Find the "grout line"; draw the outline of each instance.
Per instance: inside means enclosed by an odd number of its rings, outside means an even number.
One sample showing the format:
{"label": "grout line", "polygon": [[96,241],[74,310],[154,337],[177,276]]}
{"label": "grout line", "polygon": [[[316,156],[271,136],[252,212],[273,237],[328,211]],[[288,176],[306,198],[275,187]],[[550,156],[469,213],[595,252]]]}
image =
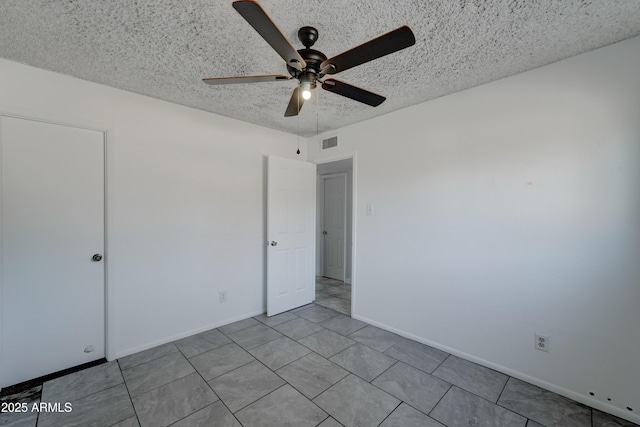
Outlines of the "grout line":
{"label": "grout line", "polygon": [[[450,384],[450,386],[447,390],[442,396],[436,403],[431,410],[427,415],[427,416],[431,416],[430,415],[440,403],[444,398],[451,390],[454,387],[456,387],[452,384]],[[435,420],[435,418],[431,417],[429,418],[431,418]]]}
{"label": "grout line", "polygon": [[406,402],[402,401],[404,400],[398,399],[400,402],[381,422],[381,423],[377,425],[380,425],[382,424],[404,403]]}
{"label": "grout line", "polygon": [[[439,365],[430,372],[432,373],[428,373],[431,375],[446,362],[446,361],[453,355],[449,354],[438,364]],[[430,348],[432,348],[431,346]]]}
{"label": "grout line", "polygon": [[[370,381],[367,381],[372,385],[376,387],[378,387],[377,386],[373,384],[373,382],[389,370],[394,366],[400,362],[396,359],[393,360],[395,360],[394,363],[387,368],[377,376],[375,377]],[[387,357],[389,357],[388,355]]]}
{"label": "grout line", "polygon": [[505,390],[508,383],[511,378],[510,376],[507,376],[507,382],[506,380],[502,388],[496,401],[496,404],[498,404],[497,402],[499,401],[501,397]]}
{"label": "grout line", "polygon": [[130,402],[134,412],[134,415],[138,423],[138,425],[140,425],[140,421],[135,405],[133,404],[133,400],[127,383],[122,372],[122,368],[120,366],[119,361],[120,360],[116,359],[116,362],[120,371],[127,394],[129,396]]}
{"label": "grout line", "polygon": [[[157,357],[154,358],[143,362],[141,362],[135,365],[130,366],[126,368],[122,368],[120,365],[120,359],[122,359],[128,357],[128,356],[122,357],[124,358],[114,359],[117,361],[120,368],[121,372],[140,366],[151,362],[156,361],[165,357],[172,355],[176,353],[181,353],[180,349],[173,343],[175,342],[171,342],[169,343],[160,345],[163,346],[169,344],[173,344],[173,345],[176,350],[176,351]],[[150,349],[145,350],[142,352],[147,351],[161,346],[156,346],[158,347],[153,347]],[[136,354],[138,353],[133,353]]]}

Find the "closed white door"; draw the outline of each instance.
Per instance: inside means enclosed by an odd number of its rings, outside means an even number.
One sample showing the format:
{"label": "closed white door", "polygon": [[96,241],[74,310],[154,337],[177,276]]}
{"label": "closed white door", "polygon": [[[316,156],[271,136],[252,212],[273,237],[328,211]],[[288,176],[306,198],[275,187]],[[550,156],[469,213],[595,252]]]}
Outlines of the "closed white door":
{"label": "closed white door", "polygon": [[338,280],[344,281],[345,279],[346,212],[346,175],[342,174],[340,175],[324,177],[324,228],[323,232],[324,244],[324,276]]}
{"label": "closed white door", "polygon": [[315,297],[315,189],[316,169],[315,164],[274,156],[268,156],[267,188],[267,236],[268,240],[267,259],[267,315],[271,316],[312,302]]}
{"label": "closed white door", "polygon": [[104,357],[104,261],[100,259],[104,249],[104,136],[101,132],[25,119],[2,116],[0,120],[1,186],[1,215],[2,320],[0,386],[8,386]]}

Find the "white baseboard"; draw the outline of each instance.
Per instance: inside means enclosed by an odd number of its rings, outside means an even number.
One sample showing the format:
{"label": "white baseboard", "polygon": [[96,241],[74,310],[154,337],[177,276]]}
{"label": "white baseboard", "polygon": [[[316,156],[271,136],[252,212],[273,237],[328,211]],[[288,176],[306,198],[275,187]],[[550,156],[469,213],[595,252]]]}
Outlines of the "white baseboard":
{"label": "white baseboard", "polygon": [[640,415],[632,414],[620,408],[605,403],[576,392],[497,364],[447,346],[415,335],[365,317],[353,313],[351,317],[396,334],[435,348],[464,359],[497,371],[555,393],[591,407],[637,424],[640,424]]}
{"label": "white baseboard", "polygon": [[[164,338],[139,346],[127,349],[116,353],[116,359],[133,354],[164,344],[188,337],[199,333],[235,322],[259,315],[264,313],[266,311],[262,310],[228,319],[182,333]],[[114,359],[107,358],[108,362]]]}

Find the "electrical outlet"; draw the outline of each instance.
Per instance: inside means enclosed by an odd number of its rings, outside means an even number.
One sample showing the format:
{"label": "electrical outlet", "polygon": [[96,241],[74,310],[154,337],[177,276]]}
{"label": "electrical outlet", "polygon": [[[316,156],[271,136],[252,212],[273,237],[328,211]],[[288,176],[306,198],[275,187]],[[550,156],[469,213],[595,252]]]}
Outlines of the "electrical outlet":
{"label": "electrical outlet", "polygon": [[219,292],[219,302],[222,303],[226,302],[227,300],[227,294],[226,290],[224,291]]}
{"label": "electrical outlet", "polygon": [[541,351],[548,352],[549,352],[549,336],[540,334],[539,333],[535,333],[535,341],[534,345],[536,349]]}

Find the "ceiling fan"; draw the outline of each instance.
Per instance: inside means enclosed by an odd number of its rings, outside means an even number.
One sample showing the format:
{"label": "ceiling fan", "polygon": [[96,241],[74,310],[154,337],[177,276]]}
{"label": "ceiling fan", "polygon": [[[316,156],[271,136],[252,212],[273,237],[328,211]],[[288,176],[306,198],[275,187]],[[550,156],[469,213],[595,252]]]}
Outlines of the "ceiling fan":
{"label": "ceiling fan", "polygon": [[332,78],[322,79],[327,75],[333,75],[345,70],[406,48],[415,44],[414,34],[408,26],[403,26],[328,59],[323,53],[311,48],[318,38],[318,30],[307,25],[298,30],[298,37],[305,49],[296,50],[258,3],[254,0],[240,0],[232,2],[233,6],[240,14],[286,62],[289,75],[280,74],[202,79],[206,83],[212,85],[281,81],[296,79],[300,82],[293,92],[284,117],[297,116],[305,100],[310,99],[312,90],[320,83],[323,89],[374,107],[385,101],[386,97]]}

